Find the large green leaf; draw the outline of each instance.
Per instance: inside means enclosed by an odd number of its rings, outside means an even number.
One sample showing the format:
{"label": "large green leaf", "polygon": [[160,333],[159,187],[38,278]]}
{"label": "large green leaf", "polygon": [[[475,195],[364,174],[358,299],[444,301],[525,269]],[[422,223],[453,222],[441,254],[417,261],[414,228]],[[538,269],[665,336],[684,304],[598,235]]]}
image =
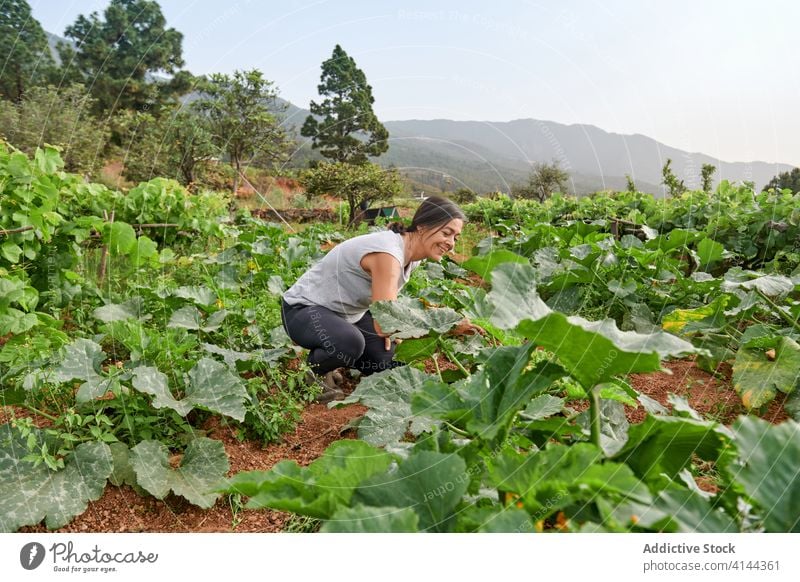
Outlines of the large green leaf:
{"label": "large green leaf", "polygon": [[208,306],[212,305],[216,302],[217,296],[215,292],[204,285],[198,286],[185,286],[177,288],[173,293],[174,296],[181,298],[190,300],[202,306]]}
{"label": "large green leaf", "polygon": [[733,268],[729,270],[725,275],[724,280],[721,287],[722,291],[729,291],[733,289],[740,288],[751,290],[757,290],[766,295],[772,297],[780,297],[792,292],[794,288],[794,283],[788,277],[781,275],[765,275],[761,273],[750,271],[745,271]]}
{"label": "large green leaf", "polygon": [[512,494],[537,521],[577,502],[592,502],[599,496],[619,501],[630,499],[644,503],[650,502],[650,494],[646,486],[633,473],[630,468],[622,464],[601,461],[605,456],[594,446],[584,442],[572,446],[549,444],[544,450],[522,454],[507,448],[488,462],[490,483],[501,491]]}
{"label": "large green leaf", "polygon": [[707,533],[738,532],[739,529],[734,519],[697,492],[693,490],[678,488],[674,486],[660,492],[649,504],[627,500],[620,503],[611,503],[605,502],[598,504],[604,517],[604,522],[610,526],[617,525],[625,529],[635,528],[658,532]]}
{"label": "large green leaf", "polygon": [[93,316],[97,319],[103,322],[108,323],[116,321],[121,321],[129,319],[149,319],[150,316],[143,313],[144,307],[144,300],[140,297],[134,297],[120,304],[109,304],[96,308],[93,312]]}
{"label": "large green leaf", "polygon": [[662,358],[692,354],[698,351],[692,344],[666,333],[643,334],[620,331],[612,319],[593,322],[574,316],[569,317],[556,312],[536,320],[522,320],[516,330],[533,342],[554,352],[570,374],[586,388],[611,380],[614,376],[660,370]]}
{"label": "large green leaf", "polygon": [[136,235],[132,226],[123,222],[115,222],[105,226],[105,231],[104,242],[107,244],[112,255],[128,254],[133,249],[136,242]]}
{"label": "large green leaf", "polygon": [[191,305],[186,305],[173,312],[166,327],[175,328],[181,328],[191,330],[200,330],[206,332],[211,332],[215,331],[221,327],[223,321],[228,314],[227,310],[223,309],[214,313],[203,322],[201,312],[195,307]]}
{"label": "large green leaf", "polygon": [[372,507],[360,505],[352,508],[341,508],[321,527],[321,532],[326,533],[410,533],[417,532],[419,519],[416,513],[409,507],[402,508],[392,507]]}
{"label": "large green leaf", "polygon": [[492,282],[494,276],[493,272],[498,265],[509,262],[519,264],[529,265],[529,259],[511,251],[504,249],[499,249],[487,254],[473,257],[462,263],[463,267],[477,274],[488,282]]}
{"label": "large green leaf", "polygon": [[39,320],[36,314],[32,313],[26,313],[14,308],[5,308],[0,315],[0,335],[5,335],[9,333],[17,335],[25,332],[38,325]]}
{"label": "large green leaf", "polygon": [[378,322],[383,332],[400,339],[417,338],[425,336],[432,332],[439,334],[445,333],[464,318],[451,308],[431,308],[425,309],[418,299],[403,296],[394,301],[379,301],[372,304],[371,313]]}
{"label": "large green leaf", "polygon": [[98,398],[118,386],[118,380],[113,376],[107,377],[100,374],[100,364],[105,360],[106,356],[100,345],[88,339],[80,338],[64,347],[61,362],[54,370],[53,379],[58,382],[65,382],[76,379],[84,381],[80,386],[76,394],[76,402],[83,403]]}
{"label": "large green leaf", "polygon": [[85,511],[89,501],[100,498],[113,468],[112,458],[108,445],[100,442],[81,443],[66,459],[64,469],[53,472],[43,464],[36,466],[31,462],[22,460],[28,453],[25,441],[9,424],[0,426],[0,531],[12,532],[25,525],[34,525],[45,519],[46,526],[51,529],[62,527],[75,517]]}
{"label": "large green leaf", "polygon": [[552,311],[539,296],[536,290],[536,273],[533,267],[528,264],[514,264],[506,263],[498,266],[492,273],[492,289],[486,296],[492,307],[490,322],[501,329],[513,329],[522,319],[539,319]]}
{"label": "large green leaf", "polygon": [[211,411],[226,415],[243,422],[245,415],[244,403],[248,397],[247,392],[241,379],[236,375],[232,374],[227,366],[209,358],[201,358],[188,374],[189,383],[186,388],[186,398],[191,400],[197,406],[201,406]]}
{"label": "large green leaf", "polygon": [[158,441],[142,441],[130,450],[130,464],[135,472],[138,484],[155,497],[162,500],[170,491],[182,496],[192,503],[203,508],[210,508],[220,495],[216,490],[223,481],[229,469],[229,462],[222,442],[206,438],[199,438],[192,441],[186,449],[177,467],[173,468],[170,463],[169,449]]}
{"label": "large green leaf", "polygon": [[794,391],[800,381],[800,345],[791,338],[782,336],[777,341],[777,348],[769,355],[765,350],[756,348],[739,348],[733,367],[733,378],[734,388],[747,409],[756,409],[773,400],[777,391],[789,394]]}
{"label": "large green leaf", "polygon": [[411,402],[412,394],[423,389],[424,384],[435,377],[408,366],[402,366],[391,370],[371,375],[362,379],[352,394],[342,401],[332,403],[331,406],[359,403],[370,408],[358,425],[358,433],[360,438],[375,446],[383,446],[399,442],[408,431],[415,436],[431,429],[439,423],[424,414],[412,415]]}
{"label": "large green leaf", "polygon": [[405,340],[396,347],[395,354],[395,359],[402,362],[411,363],[431,357],[439,348],[439,338],[434,336]]}
{"label": "large green leaf", "polygon": [[702,233],[681,229],[673,229],[666,234],[660,235],[645,243],[645,248],[654,250],[658,249],[666,253],[679,248],[687,246],[699,239],[706,236]]}
{"label": "large green leaf", "polygon": [[543,394],[532,399],[526,408],[519,415],[526,420],[540,420],[554,415],[560,413],[564,406],[565,399],[547,394]]}
{"label": "large green leaf", "polygon": [[697,246],[697,254],[700,261],[701,268],[707,269],[710,264],[720,261],[723,257],[725,251],[724,246],[719,243],[708,238],[704,238]]}
{"label": "large green leaf", "polygon": [[547,389],[554,382],[566,374],[562,367],[544,361],[528,371],[530,355],[535,346],[529,344],[521,347],[505,347],[484,350],[477,360],[483,367],[470,377],[453,384],[430,382],[412,397],[412,409],[414,413],[447,420],[466,430],[472,435],[490,440],[503,433],[509,426],[517,412],[527,406],[532,396]]}
{"label": "large green leaf", "polygon": [[674,479],[682,469],[687,466],[694,455],[706,461],[718,461],[729,446],[731,435],[728,429],[716,423],[692,418],[684,418],[676,416],[654,416],[648,415],[644,422],[629,426],[628,439],[623,448],[615,455],[614,460],[626,463],[640,477],[646,480],[656,480],[663,473]]}
{"label": "large green leaf", "polygon": [[720,295],[711,304],[692,309],[677,309],[669,313],[662,318],[662,326],[664,330],[673,333],[689,333],[699,331],[715,331],[723,329],[727,323],[724,312],[725,307],[730,299],[730,295]]}
{"label": "large green leaf", "polygon": [[85,381],[99,376],[100,365],[106,356],[100,345],[93,341],[83,338],[79,338],[64,347],[60,364],[54,369],[54,379],[59,382],[64,382],[76,379]]}
{"label": "large green leaf", "polygon": [[170,407],[184,417],[195,407],[199,406],[213,412],[229,416],[243,422],[246,413],[244,403],[247,398],[247,392],[240,378],[232,373],[227,366],[209,358],[201,358],[188,374],[188,382],[185,388],[185,397],[179,402],[171,393],[167,376],[154,367],[140,366],[134,369],[132,385],[138,390],[154,396],[153,405],[156,408]]}
{"label": "large green leaf", "polygon": [[153,408],[162,408],[166,407],[174,410],[182,416],[186,416],[194,407],[194,403],[187,398],[185,398],[181,401],[176,400],[169,389],[168,380],[167,376],[154,367],[144,366],[140,366],[134,369],[132,383],[133,387],[141,392],[155,396],[152,402]]}
{"label": "large green leaf", "polygon": [[729,465],[726,469],[734,481],[741,483],[747,493],[759,506],[762,511],[764,529],[769,532],[800,532],[800,452],[800,424],[790,420],[776,426],[758,418],[741,416],[733,423],[734,439],[739,451],[737,462]]}
{"label": "large green leaf", "polygon": [[339,509],[351,507],[351,498],[356,487],[367,478],[385,471],[392,462],[392,455],[361,441],[344,440],[331,443],[322,456],[305,467],[299,467],[295,461],[281,461],[269,471],[240,472],[231,479],[225,491],[231,493],[239,493],[250,497],[247,507],[254,509],[270,507],[321,519],[331,519]]}
{"label": "large green leaf", "polygon": [[398,507],[410,507],[419,517],[419,526],[421,530],[438,532],[451,531],[454,525],[453,511],[466,491],[469,481],[464,460],[456,454],[447,454],[430,451],[417,451],[399,463],[398,469],[377,475],[361,483],[353,495],[352,502],[377,507],[393,506]]}
{"label": "large green leaf", "polygon": [[532,521],[529,514],[523,510],[515,507],[505,507],[501,506],[481,507],[474,505],[458,512],[457,531],[487,533],[531,533],[536,531],[535,525]]}

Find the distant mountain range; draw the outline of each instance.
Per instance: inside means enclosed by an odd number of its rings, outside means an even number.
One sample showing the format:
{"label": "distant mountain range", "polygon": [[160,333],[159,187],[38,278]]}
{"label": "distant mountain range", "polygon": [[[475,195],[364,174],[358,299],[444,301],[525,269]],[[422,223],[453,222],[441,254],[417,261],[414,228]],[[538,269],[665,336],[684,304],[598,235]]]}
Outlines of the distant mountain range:
{"label": "distant mountain range", "polygon": [[[567,125],[550,121],[522,119],[505,122],[456,121],[443,120],[384,121],[390,135],[390,150],[375,161],[386,167],[396,167],[420,189],[426,185],[435,191],[469,188],[479,193],[494,191],[510,191],[511,185],[525,182],[534,162],[558,162],[570,175],[570,191],[579,195],[606,189],[622,190],[626,187],[626,173],[634,179],[637,189],[659,196],[664,196],[661,171],[667,159],[671,159],[673,171],[690,189],[700,185],[700,169],[704,163],[718,167],[713,180],[753,181],[759,189],[776,175],[791,169],[792,165],[761,162],[725,162],[704,154],[677,149],[640,134],[626,135],[607,132],[595,126],[581,124]],[[310,112],[286,101],[285,122],[302,145],[293,158],[294,165],[305,166],[308,160],[320,157],[299,134],[299,129]],[[58,58],[55,48],[57,42],[71,41],[46,32],[53,55]],[[183,102],[189,102],[196,96],[187,95]]]}
{"label": "distant mountain range", "polygon": [[[571,193],[583,194],[606,189],[620,190],[626,187],[626,174],[631,176],[639,190],[663,197],[662,166],[671,158],[674,173],[690,188],[699,187],[701,165],[710,163],[718,168],[713,180],[752,181],[760,188],[777,174],[792,169],[791,165],[762,162],[725,162],[704,154],[677,149],[640,134],[628,135],[611,133],[591,125],[571,125],[532,119],[520,119],[507,122],[491,122],[435,120],[384,121],[390,135],[390,150],[376,161],[384,166],[394,166],[418,181],[452,190],[465,186],[479,192],[498,190],[508,192],[511,185],[525,181],[534,162],[551,162],[556,159],[562,168],[569,172]],[[289,104],[286,121],[299,127],[309,112]]]}

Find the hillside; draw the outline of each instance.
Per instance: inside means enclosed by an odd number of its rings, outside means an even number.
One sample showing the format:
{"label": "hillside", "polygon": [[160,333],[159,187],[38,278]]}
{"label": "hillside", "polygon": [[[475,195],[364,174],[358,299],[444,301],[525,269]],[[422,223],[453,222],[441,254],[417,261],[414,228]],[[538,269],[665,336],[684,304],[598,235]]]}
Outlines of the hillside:
{"label": "hillside", "polygon": [[[704,163],[717,166],[715,180],[752,181],[760,188],[778,173],[791,169],[791,165],[762,162],[725,162],[702,153],[682,151],[640,134],[628,135],[612,133],[591,125],[569,125],[533,119],[523,119],[507,122],[432,120],[384,121],[390,133],[390,150],[376,161],[385,167],[395,167],[437,190],[465,187],[481,192],[498,190],[509,191],[512,184],[524,182],[533,162],[549,162],[556,160],[569,172],[571,193],[581,194],[608,189],[620,190],[626,187],[626,173],[633,177],[638,189],[663,197],[661,170],[667,159],[672,159],[673,171],[691,188],[699,187],[700,169]],[[302,144],[297,153],[296,165],[302,165],[315,156],[298,132],[309,111],[287,102],[286,124],[294,126],[298,140]]]}

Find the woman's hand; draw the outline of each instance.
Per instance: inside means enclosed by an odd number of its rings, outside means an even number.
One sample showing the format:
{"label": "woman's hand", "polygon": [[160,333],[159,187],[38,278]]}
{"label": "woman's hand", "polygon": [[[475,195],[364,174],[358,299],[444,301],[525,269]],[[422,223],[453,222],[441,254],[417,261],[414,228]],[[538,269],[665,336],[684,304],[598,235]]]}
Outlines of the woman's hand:
{"label": "woman's hand", "polygon": [[[390,351],[392,343],[392,340],[389,334],[384,334],[380,326],[377,321],[373,320],[375,331],[377,335],[384,338],[385,346],[385,351]],[[395,343],[400,344],[401,340],[396,338]]]}

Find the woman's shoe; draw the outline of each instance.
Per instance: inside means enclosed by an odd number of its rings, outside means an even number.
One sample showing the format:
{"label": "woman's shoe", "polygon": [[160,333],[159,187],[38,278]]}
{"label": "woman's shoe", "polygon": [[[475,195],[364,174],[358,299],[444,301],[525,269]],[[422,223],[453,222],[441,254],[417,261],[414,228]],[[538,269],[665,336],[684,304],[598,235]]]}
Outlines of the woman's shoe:
{"label": "woman's shoe", "polygon": [[306,372],[306,383],[309,385],[318,385],[322,388],[322,392],[314,398],[316,403],[325,404],[335,400],[341,400],[345,398],[345,394],[338,386],[337,377],[340,383],[343,378],[338,371],[334,370],[323,375],[318,375],[311,372]]}

